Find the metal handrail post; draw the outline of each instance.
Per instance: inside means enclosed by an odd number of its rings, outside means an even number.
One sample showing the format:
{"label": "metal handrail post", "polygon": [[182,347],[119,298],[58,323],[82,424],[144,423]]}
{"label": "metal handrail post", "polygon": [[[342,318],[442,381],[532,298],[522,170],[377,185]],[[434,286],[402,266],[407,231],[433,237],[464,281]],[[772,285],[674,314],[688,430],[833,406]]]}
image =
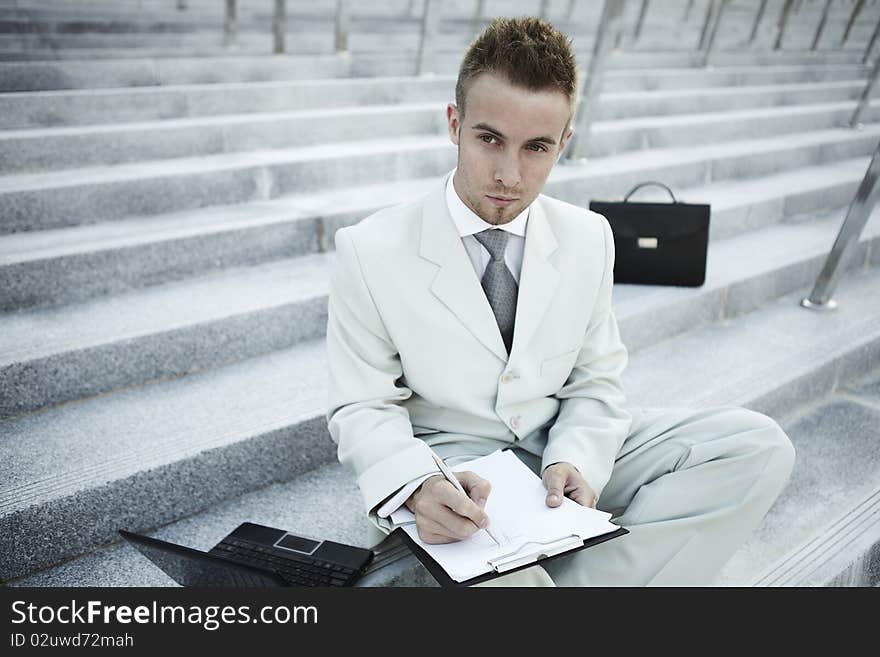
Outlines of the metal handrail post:
{"label": "metal handrail post", "polygon": [[698,51],[702,51],[706,41],[713,16],[715,12],[716,0],[710,0],[708,4],[704,22],[697,48]]}
{"label": "metal handrail post", "polygon": [[474,19],[475,22],[479,22],[485,14],[486,0],[478,0],[477,5],[475,12]]}
{"label": "metal handrail post", "polygon": [[686,7],[681,20],[682,23],[686,23],[689,18],[694,4],[694,0],[688,0]]}
{"label": "metal handrail post", "polygon": [[649,4],[649,0],[642,0],[641,6],[636,24],[633,35],[634,42],[637,41],[640,36],[645,18],[647,13]]}
{"label": "metal handrail post", "polygon": [[858,16],[864,7],[865,3],[865,0],[856,0],[853,9],[850,14],[845,30],[840,43],[840,48],[843,48],[848,38],[852,28]]}
{"label": "metal handrail post", "polygon": [[616,35],[622,31],[620,22],[624,0],[604,0],[602,11],[596,31],[593,49],[585,77],[582,84],[580,96],[573,122],[574,131],[567,148],[565,162],[572,163],[586,158],[592,121],[596,109],[603,80],[606,60],[616,41]]}
{"label": "metal handrail post", "polygon": [[785,0],[785,1],[777,26],[777,37],[773,49],[778,51],[781,47],[788,18],[793,6],[793,0]]}
{"label": "metal handrail post", "polygon": [[832,0],[827,0],[812,44],[810,50],[813,51],[817,50],[818,45],[825,27],[831,7]]}
{"label": "metal handrail post", "polygon": [[753,43],[756,37],[758,31],[759,25],[764,15],[766,8],[768,0],[762,0],[759,7],[753,26],[751,31],[749,40],[749,44]]}
{"label": "metal handrail post", "polygon": [[540,11],[540,19],[547,20],[549,16],[549,10],[550,0],[541,0]]}
{"label": "metal handrail post", "polygon": [[335,22],[335,52],[340,53],[348,51],[348,39],[350,28],[350,5],[349,0],[337,0]]}
{"label": "metal handrail post", "polygon": [[420,37],[416,66],[416,74],[421,75],[434,72],[435,64],[435,42],[441,7],[432,0],[424,0]]}
{"label": "metal handrail post", "polygon": [[870,99],[874,92],[878,84],[878,79],[880,79],[880,57],[876,62],[868,82],[864,90],[850,121],[850,128],[858,128],[860,123],[861,116],[868,107],[870,103]]}
{"label": "metal handrail post", "polygon": [[878,144],[866,173],[848,209],[847,214],[831,250],[809,296],[800,301],[803,307],[814,309],[835,309],[837,305],[832,296],[848,259],[851,255],[880,195],[880,188],[877,184],[880,173],[880,144]]}
{"label": "metal handrail post", "polygon": [[876,26],[862,59],[862,64],[866,64],[868,60],[880,33],[880,22],[879,20]]}
{"label": "metal handrail post", "polygon": [[713,20],[713,24],[709,36],[708,41],[705,48],[700,55],[699,65],[705,67],[708,62],[709,55],[713,47],[722,17],[727,4],[728,0],[720,0],[718,10]]}
{"label": "metal handrail post", "polygon": [[273,25],[274,37],[274,54],[281,54],[285,52],[285,4],[285,0],[275,0],[274,6],[275,6]]}
{"label": "metal handrail post", "polygon": [[236,22],[236,0],[226,0],[226,10],[224,36],[224,44],[227,48],[233,46],[235,42],[237,29]]}

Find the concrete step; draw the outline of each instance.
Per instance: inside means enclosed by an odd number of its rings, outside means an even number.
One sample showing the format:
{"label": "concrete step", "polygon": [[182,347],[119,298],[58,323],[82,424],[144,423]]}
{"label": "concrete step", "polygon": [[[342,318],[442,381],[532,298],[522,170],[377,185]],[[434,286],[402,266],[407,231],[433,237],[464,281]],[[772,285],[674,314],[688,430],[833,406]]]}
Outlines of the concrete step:
{"label": "concrete step", "polygon": [[[589,160],[584,165],[569,165],[555,168],[548,182],[548,194],[570,199],[582,199],[582,204],[593,198],[611,199],[620,198],[637,184],[646,180],[661,180],[673,188],[685,188],[713,182],[754,179],[807,166],[817,166],[833,161],[864,156],[873,151],[869,143],[874,137],[873,126],[861,130],[832,130],[699,146],[638,151]],[[584,176],[583,171],[595,172],[595,178],[591,174],[589,195],[579,191],[579,182]],[[841,137],[842,141],[834,140],[833,135]]]}
{"label": "concrete step", "polygon": [[438,76],[427,78],[402,77],[275,81],[127,88],[0,93],[0,129],[65,125],[90,125],[243,114],[255,114],[263,112],[283,112],[404,103],[449,102],[454,96],[455,78]]}
{"label": "concrete step", "polygon": [[[454,97],[455,76],[430,76],[277,81],[105,89],[15,92],[0,93],[0,129],[66,125],[85,125],[250,113],[290,111],[404,102],[451,101]],[[859,66],[832,66],[828,67],[784,67],[713,69],[654,70],[609,72],[601,99],[599,118],[629,118],[633,116],[692,113],[695,106],[710,111],[751,107],[845,100],[860,97],[866,71]]]}
{"label": "concrete step", "polygon": [[609,92],[601,94],[597,120],[606,121],[649,116],[667,116],[693,113],[697,108],[702,112],[716,112],[808,104],[857,100],[861,97],[865,84],[863,80],[855,79],[823,82],[757,85],[714,88],[678,89],[657,91]]}
{"label": "concrete step", "polygon": [[[151,0],[138,0],[135,4],[107,1],[96,3],[86,0],[61,0],[38,3],[22,0],[18,0],[12,7],[7,8],[0,6],[7,14],[12,9],[34,20],[56,22],[61,19],[104,21],[128,21],[140,25],[149,25],[154,22],[173,23],[188,23],[220,18],[225,15],[225,6],[210,0],[199,2],[188,0],[186,9],[180,10],[174,0],[154,4]],[[385,0],[379,3],[354,2],[350,8],[353,21],[421,19],[423,4],[409,0]],[[286,15],[289,21],[334,18],[336,9],[335,0],[324,0],[310,3],[292,3],[288,5]],[[490,0],[484,8],[486,17],[512,12],[522,14],[536,14],[540,9],[540,0]],[[236,9],[239,20],[270,21],[274,14],[273,0],[248,0]],[[442,7],[442,19],[470,19],[474,17],[476,8],[473,0],[448,0]],[[574,7],[570,17],[582,20],[594,20],[599,15],[599,9],[587,5]],[[567,2],[556,0],[549,8],[551,19],[569,17]]]}
{"label": "concrete step", "polygon": [[[313,194],[294,194],[270,201],[260,201],[69,228],[18,233],[0,237],[0,307],[0,311],[73,303],[214,271],[226,267],[253,265],[276,259],[333,250],[333,236],[339,227],[352,224],[391,202],[405,202],[427,193],[437,178],[426,178],[347,189],[343,198],[335,191]],[[710,240],[721,239],[811,213],[846,207],[851,201],[870,161],[864,157],[796,169],[746,180],[731,180],[674,190],[680,200],[712,205]],[[588,177],[577,187],[560,188],[558,198],[586,206],[590,200],[616,200],[607,196],[597,197]],[[665,193],[648,188],[639,192],[638,199],[666,201]]]}
{"label": "concrete step", "polygon": [[[271,24],[236,30],[233,44],[227,45],[222,21],[213,25],[158,33],[146,32],[110,32],[60,33],[52,32],[0,34],[0,51],[4,60],[17,61],[78,59],[96,55],[100,58],[221,56],[233,53],[267,56],[274,52],[274,34]],[[396,24],[376,26],[368,32],[363,27],[353,26],[348,37],[348,50],[355,54],[395,51],[417,51],[420,40],[420,19],[411,19]],[[294,55],[313,54],[333,55],[336,51],[334,22],[332,18],[297,24],[288,23],[285,33],[285,53]],[[462,31],[446,20],[434,43],[439,50],[464,52],[476,33],[469,23]],[[580,47],[592,47],[592,40],[585,40]]]}
{"label": "concrete step", "polygon": [[0,91],[16,91],[79,88],[97,88],[181,84],[201,84],[219,82],[239,82],[344,77],[351,74],[351,58],[337,55],[269,55],[263,56],[236,56],[201,58],[135,58],[120,60],[101,60],[89,59],[58,62],[0,62]]}
{"label": "concrete step", "polygon": [[[29,422],[28,416],[12,417],[51,404],[103,393],[157,379],[172,379],[279,350],[295,347],[301,341],[322,336],[325,332],[327,283],[332,256],[316,255],[239,270],[48,312],[20,313],[2,317],[4,345],[0,354],[0,389],[10,391],[0,409],[12,432],[18,421]],[[768,300],[813,281],[834,239],[842,214],[819,221],[777,226],[713,243],[709,253],[707,283],[698,289],[618,285],[614,303],[624,341],[633,353],[694,327],[747,313]],[[874,220],[866,229],[851,267],[863,269],[867,261],[880,260],[880,222]],[[91,400],[68,406],[74,414]]]}
{"label": "concrete step", "polygon": [[[682,144],[696,145],[743,139],[781,136],[787,134],[847,127],[857,107],[857,100],[831,103],[820,103],[792,106],[708,112],[668,116],[653,116],[595,122],[591,127],[588,157],[601,157],[634,150],[672,147]],[[863,115],[866,124],[880,120],[880,99],[871,103]]]}
{"label": "concrete step", "polygon": [[869,70],[859,64],[837,64],[829,62],[813,65],[786,64],[781,61],[766,65],[744,64],[698,68],[663,68],[657,65],[644,72],[636,68],[621,70],[609,71],[603,82],[603,92],[630,92],[687,89],[699,89],[709,87],[736,87],[762,85],[827,82],[854,79],[866,79]]}
{"label": "concrete step", "polygon": [[880,368],[860,380],[841,381],[831,395],[818,402],[796,410],[782,421],[797,450],[797,458],[790,482],[751,538],[725,567],[718,582],[723,585],[787,586],[877,586],[880,582],[877,560],[880,541],[880,462],[876,446],[880,436]]}
{"label": "concrete step", "polygon": [[[415,72],[415,52],[379,53],[360,53],[356,55],[239,55],[196,57],[154,57],[106,59],[96,57],[94,51],[81,51],[80,58],[57,61],[0,61],[0,91],[19,91],[122,87],[179,84],[193,84],[340,77],[412,76]],[[839,67],[850,71],[864,69],[858,53],[779,53],[772,55],[747,53],[741,56],[731,55],[723,62],[715,62],[714,67],[699,69],[707,78],[738,76],[744,69],[770,69],[769,75],[785,73],[785,69],[808,69],[812,72],[800,73],[808,79],[828,79],[828,71]],[[699,79],[681,73],[698,65],[693,52],[620,52],[608,60],[609,78],[613,72],[665,68],[668,72],[653,85],[692,86]],[[439,53],[434,73],[440,75],[456,75],[463,53],[461,48]],[[575,53],[582,68],[589,62],[590,50]]]}
{"label": "concrete step", "polygon": [[[711,67],[796,65],[800,66],[849,65],[861,65],[862,53],[855,51],[836,51],[814,52],[807,50],[796,50],[763,52],[738,50],[729,52],[720,51],[711,53],[708,62]],[[658,67],[669,68],[691,68],[703,65],[699,55],[688,43],[683,50],[648,50],[644,51],[626,50],[617,51],[606,61],[607,70],[641,69]],[[352,74],[356,76],[415,74],[414,51],[390,53],[361,53],[352,60]],[[460,64],[462,53],[441,51],[433,59],[432,71],[437,74],[455,74]],[[582,70],[586,70],[590,55],[590,51],[576,51],[576,57]]]}
{"label": "concrete step", "polygon": [[[99,57],[222,55],[231,51],[225,44],[223,15],[206,17],[199,21],[146,23],[121,20],[92,20],[81,17],[52,17],[48,20],[32,15],[27,18],[0,20],[0,51],[5,59],[61,59],[82,57],[84,52]],[[400,50],[417,51],[420,39],[420,16],[399,15],[392,18],[360,17],[354,15],[351,21],[348,45],[351,52],[360,53]],[[679,24],[646,24],[639,39],[625,33],[621,43],[623,49],[635,51],[695,50],[702,34],[702,24]],[[286,44],[289,53],[333,53],[335,48],[333,12],[319,16],[290,16],[286,23]],[[256,19],[239,18],[235,38],[234,51],[267,54],[274,48],[271,17]],[[471,18],[444,16],[438,27],[435,46],[442,51],[464,50],[483,22],[474,22]],[[726,25],[716,38],[714,50],[742,52],[751,28],[750,20],[738,26]],[[596,26],[556,19],[555,25],[567,34],[576,35],[576,47],[588,53],[592,48]],[[809,49],[816,31],[813,24],[805,29],[795,27],[785,35],[784,48],[793,51]],[[864,52],[872,33],[871,25],[857,25],[848,38],[847,49],[852,54]],[[843,28],[829,22],[819,46],[821,51],[837,53]],[[761,36],[749,50],[769,49],[774,39]]]}
{"label": "concrete step", "polygon": [[[256,151],[33,174],[0,176],[0,215],[5,216],[0,234],[100,222],[141,215],[152,215],[207,206],[275,198],[290,193],[304,193],[383,182],[440,175],[454,166],[455,150],[446,136],[408,137],[393,140],[351,142],[284,150]],[[682,187],[731,178],[750,178],[804,166],[867,155],[873,151],[880,124],[869,124],[862,130],[836,129],[691,147],[632,152],[594,160],[579,166],[556,167],[551,179],[573,194],[585,178],[605,194],[621,194],[638,182],[659,176],[671,186]]]}
{"label": "concrete step", "polygon": [[[317,254],[246,268],[234,268],[187,281],[142,290],[51,311],[12,314],[0,317],[4,330],[0,355],[1,388],[5,391],[0,418],[46,406],[53,399],[60,402],[94,395],[152,380],[175,377],[278,350],[325,334],[329,256]],[[37,332],[26,338],[27,326]],[[47,367],[57,368],[47,376]]]}
{"label": "concrete step", "polygon": [[[39,128],[0,132],[0,173],[13,174],[257,150],[290,148],[359,140],[447,134],[443,104],[433,102],[284,112],[264,112],[257,115],[244,114],[121,124],[106,126]],[[858,102],[848,101],[667,116],[655,116],[597,121],[592,127],[589,154],[594,158],[632,150],[755,138],[847,126]],[[880,102],[879,98],[863,113],[863,123],[880,121]]]}
{"label": "concrete step", "polygon": [[[702,327],[634,354],[625,376],[625,388],[633,406],[690,406],[741,405],[780,417],[829,393],[837,382],[868,374],[880,355],[880,271],[876,267],[843,279],[836,296],[843,303],[836,313],[813,313],[797,307],[802,292],[794,293],[736,320]],[[116,540],[116,529],[142,530],[172,521],[156,518],[160,508],[179,518],[192,511],[196,490],[207,508],[220,489],[230,493],[231,500],[156,531],[158,537],[206,550],[241,521],[253,521],[360,545],[366,542],[365,519],[360,515],[362,504],[352,477],[337,464],[328,464],[286,483],[279,483],[239,497],[228,488],[189,478],[185,487],[169,476],[167,489],[153,492],[141,482],[137,495],[120,485],[95,483],[92,490],[103,488],[104,494],[76,492],[76,488],[89,485],[84,481],[48,492],[32,487],[27,489],[34,505],[28,517],[22,503],[7,502],[5,525],[13,515],[18,524],[19,543],[1,552],[6,556],[0,577],[13,578],[57,562],[61,559]],[[117,543],[56,567],[8,583],[14,586],[58,586],[169,585],[168,580],[134,551]],[[15,435],[22,445],[21,454],[42,453],[48,443],[79,454],[69,439],[50,441],[50,433],[79,436],[116,435],[128,425],[114,396],[104,400],[103,428],[78,431],[85,417],[61,419],[61,408],[39,416],[45,426],[30,433],[19,427]],[[425,583],[424,573],[411,556],[370,581],[374,585]],[[219,397],[201,403],[189,398],[190,408],[204,414],[208,429],[218,420],[211,413]],[[254,393],[245,378],[237,378],[236,395],[226,401],[238,407],[241,396]],[[252,476],[256,470],[243,457],[226,475]],[[326,454],[329,438],[325,435],[299,451]],[[53,477],[42,464],[28,463],[27,469],[39,468],[44,490]],[[266,408],[261,404],[236,417],[253,417]],[[66,535],[66,541],[45,541],[48,535]],[[174,423],[189,424],[192,409]],[[138,416],[149,417],[150,409],[141,405]],[[25,448],[30,442],[42,446],[32,453]],[[26,480],[25,465],[13,471]],[[7,488],[7,500],[22,494]],[[113,502],[114,487],[125,500]],[[173,414],[173,404],[159,419]],[[280,402],[289,410],[290,396]],[[93,499],[101,501],[100,508],[90,506]],[[271,399],[283,386],[276,383]],[[63,506],[64,514],[48,511]],[[39,506],[47,511],[37,516]],[[204,478],[205,467],[197,471]]]}
{"label": "concrete step", "polygon": [[409,103],[397,105],[380,105],[285,112],[264,112],[257,115],[243,114],[97,126],[23,129],[0,132],[0,173],[48,171],[88,166],[112,165],[139,161],[202,156],[265,149],[293,148],[363,139],[390,139],[415,135],[447,134],[446,120],[441,103]]}
{"label": "concrete step", "polygon": [[0,177],[0,213],[9,213],[0,232],[52,227],[119,218],[127,216],[152,214],[277,197],[288,193],[327,190],[335,184],[356,185],[441,174],[454,166],[455,150],[447,136],[403,137],[392,140],[368,140],[290,149],[254,151],[143,162],[105,167],[93,167],[57,172]]}

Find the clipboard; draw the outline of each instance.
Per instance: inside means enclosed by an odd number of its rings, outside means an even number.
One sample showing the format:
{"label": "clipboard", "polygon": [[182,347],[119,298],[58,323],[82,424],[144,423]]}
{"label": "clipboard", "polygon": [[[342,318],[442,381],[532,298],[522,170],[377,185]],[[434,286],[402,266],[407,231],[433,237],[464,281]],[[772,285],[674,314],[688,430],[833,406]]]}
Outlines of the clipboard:
{"label": "clipboard", "polygon": [[493,559],[495,563],[489,562],[493,570],[466,580],[457,581],[450,577],[446,570],[429,555],[422,547],[418,545],[402,527],[398,527],[391,534],[398,534],[400,540],[405,543],[416,557],[421,562],[440,585],[445,588],[454,588],[467,587],[484,582],[569,554],[597,545],[629,533],[626,528],[621,527],[614,531],[589,538],[581,543],[579,537],[573,534],[570,538],[576,539],[577,544],[571,547],[570,543],[565,547],[553,546],[566,539],[557,539],[542,549],[540,543],[532,543],[536,546],[533,551],[519,559],[506,560],[505,556],[513,557],[523,550],[523,545],[516,552]]}

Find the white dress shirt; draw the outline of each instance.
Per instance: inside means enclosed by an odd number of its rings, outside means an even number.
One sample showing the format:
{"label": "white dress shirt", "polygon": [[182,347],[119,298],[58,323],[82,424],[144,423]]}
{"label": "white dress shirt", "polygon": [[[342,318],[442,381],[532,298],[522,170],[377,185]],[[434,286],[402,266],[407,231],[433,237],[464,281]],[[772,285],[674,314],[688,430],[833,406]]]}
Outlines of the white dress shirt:
{"label": "white dress shirt", "polygon": [[460,198],[453,186],[454,171],[449,176],[446,187],[446,200],[449,212],[458,231],[466,251],[474,267],[477,276],[480,281],[492,255],[473,235],[488,229],[503,230],[510,233],[505,252],[505,263],[518,284],[522,266],[525,239],[529,208],[524,209],[518,216],[508,223],[498,226],[487,223],[473,212]]}
{"label": "white dress shirt", "polygon": [[[518,216],[508,223],[498,226],[487,223],[472,211],[460,198],[453,185],[454,169],[448,178],[446,188],[446,201],[449,212],[461,238],[465,249],[473,265],[477,277],[480,281],[492,256],[487,250],[473,235],[487,229],[505,230],[510,233],[505,250],[505,263],[518,284],[521,272],[527,223],[530,209],[526,207]],[[422,476],[411,481],[385,502],[376,512],[379,517],[388,517],[403,504],[416,489],[429,477],[439,474],[439,472]]]}

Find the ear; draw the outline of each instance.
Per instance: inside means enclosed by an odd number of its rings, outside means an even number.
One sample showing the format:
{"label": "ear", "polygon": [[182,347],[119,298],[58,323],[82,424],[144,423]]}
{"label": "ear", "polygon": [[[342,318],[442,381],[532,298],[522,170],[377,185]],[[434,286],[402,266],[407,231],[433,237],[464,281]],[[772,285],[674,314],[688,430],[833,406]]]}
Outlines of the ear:
{"label": "ear", "polygon": [[453,103],[448,103],[446,112],[449,134],[452,143],[458,146],[459,142],[460,116],[457,106]]}
{"label": "ear", "polygon": [[568,142],[573,133],[573,128],[567,127],[562,136],[560,140],[558,155],[561,157]]}

